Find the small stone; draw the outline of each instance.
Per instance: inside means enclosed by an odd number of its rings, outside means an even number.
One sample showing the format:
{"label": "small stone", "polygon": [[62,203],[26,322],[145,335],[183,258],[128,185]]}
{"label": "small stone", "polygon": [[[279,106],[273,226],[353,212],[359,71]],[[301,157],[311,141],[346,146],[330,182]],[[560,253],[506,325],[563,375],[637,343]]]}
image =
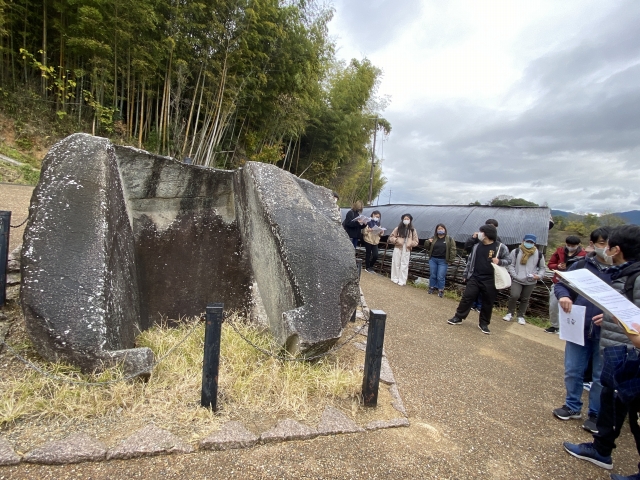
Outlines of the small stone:
{"label": "small stone", "polygon": [[409,426],[409,422],[408,419],[403,417],[404,418],[398,418],[386,421],[379,420],[371,422],[364,427],[369,431],[381,429],[388,428],[402,427]]}
{"label": "small stone", "polygon": [[386,357],[384,355],[382,358],[380,376],[380,381],[388,385],[392,385],[396,383],[392,370]]}
{"label": "small stone", "polygon": [[258,442],[259,438],[246,429],[242,423],[234,421],[229,421],[224,424],[219,431],[213,433],[201,441],[200,447],[204,449],[219,450],[224,450],[250,447],[254,445]]}
{"label": "small stone", "polygon": [[7,465],[14,465],[20,463],[21,459],[15,452],[11,446],[4,440],[0,438],[0,466]]}
{"label": "small stone", "polygon": [[107,459],[125,459],[162,454],[181,453],[190,453],[194,450],[191,446],[185,443],[178,437],[168,431],[152,425],[148,425],[127,438],[120,445],[108,451]]}
{"label": "small stone", "polygon": [[357,343],[353,343],[353,346],[358,349],[366,352],[366,343],[364,342],[355,342]]}
{"label": "small stone", "polygon": [[318,433],[326,435],[329,434],[336,434],[362,432],[365,430],[359,426],[352,420],[348,418],[345,414],[333,407],[327,406],[323,413],[317,429]]}
{"label": "small stone", "polygon": [[50,464],[66,464],[83,462],[88,461],[99,461],[104,459],[106,454],[107,449],[105,445],[82,432],[71,435],[65,439],[48,442],[42,446],[31,451],[24,456],[24,460],[29,463]]}
{"label": "small stone", "polygon": [[357,333],[366,337],[368,336],[368,325],[363,325],[365,326],[359,327],[356,329]]}
{"label": "small stone", "polygon": [[21,283],[21,277],[20,273],[8,273],[6,277],[6,284],[9,286],[17,285]]}
{"label": "small stone", "polygon": [[393,399],[392,404],[393,408],[394,408],[401,413],[406,417],[407,413],[397,387],[397,383],[390,386],[389,392]]}
{"label": "small stone", "polygon": [[6,300],[9,301],[16,301],[19,299],[20,291],[20,285],[15,285],[13,286],[7,286],[6,289]]}
{"label": "small stone", "polygon": [[291,419],[286,419],[278,422],[274,428],[265,432],[260,436],[260,440],[264,443],[291,440],[304,440],[313,438],[318,435],[318,431]]}

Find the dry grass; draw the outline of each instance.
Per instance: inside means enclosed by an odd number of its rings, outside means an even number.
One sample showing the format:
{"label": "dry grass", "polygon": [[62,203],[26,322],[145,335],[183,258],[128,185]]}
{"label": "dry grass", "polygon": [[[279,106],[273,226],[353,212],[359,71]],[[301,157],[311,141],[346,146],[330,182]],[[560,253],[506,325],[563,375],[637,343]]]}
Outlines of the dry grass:
{"label": "dry grass", "polygon": [[[187,438],[201,437],[216,428],[220,421],[239,419],[258,430],[272,427],[275,419],[286,417],[314,423],[326,405],[332,404],[355,416],[359,409],[359,399],[362,377],[363,353],[351,346],[340,349],[337,355],[331,355],[315,362],[283,362],[262,354],[249,345],[225,321],[222,334],[218,412],[214,414],[199,405],[201,391],[204,324],[197,325],[193,334],[178,348],[157,366],[148,382],[120,382],[103,386],[74,385],[53,380],[25,367],[15,359],[9,360],[0,381],[0,426],[4,436],[13,438],[16,443],[28,444],[38,428],[44,428],[55,438],[76,429],[92,430],[107,443],[113,443],[151,421]],[[52,364],[41,361],[24,335],[17,335],[7,340],[25,356],[52,375],[93,382],[101,382],[122,378],[121,369],[116,367],[95,375],[83,375],[76,368],[60,363]],[[159,359],[195,326],[192,319],[174,328],[157,326],[139,335],[137,345],[150,347]],[[232,318],[241,333],[262,348],[278,353],[270,337]],[[3,365],[10,355],[5,351],[2,355]]]}

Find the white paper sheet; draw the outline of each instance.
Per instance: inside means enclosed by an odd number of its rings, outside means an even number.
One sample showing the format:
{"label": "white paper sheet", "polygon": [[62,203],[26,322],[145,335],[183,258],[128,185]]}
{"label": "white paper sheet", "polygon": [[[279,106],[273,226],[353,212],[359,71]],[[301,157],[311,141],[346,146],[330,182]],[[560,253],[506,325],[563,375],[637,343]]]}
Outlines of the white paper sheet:
{"label": "white paper sheet", "polygon": [[561,340],[565,340],[579,345],[584,346],[584,331],[586,308],[585,306],[573,305],[570,313],[566,313],[559,305],[559,328],[560,326],[559,336]]}
{"label": "white paper sheet", "polygon": [[610,286],[592,273],[586,269],[578,269],[567,272],[557,272],[566,283],[580,294],[604,311],[617,318],[630,333],[640,333],[640,309],[625,296],[615,290]]}
{"label": "white paper sheet", "polygon": [[382,227],[375,225],[377,226],[371,227],[372,234],[373,233],[375,234],[380,233],[384,233],[384,232],[386,229]]}

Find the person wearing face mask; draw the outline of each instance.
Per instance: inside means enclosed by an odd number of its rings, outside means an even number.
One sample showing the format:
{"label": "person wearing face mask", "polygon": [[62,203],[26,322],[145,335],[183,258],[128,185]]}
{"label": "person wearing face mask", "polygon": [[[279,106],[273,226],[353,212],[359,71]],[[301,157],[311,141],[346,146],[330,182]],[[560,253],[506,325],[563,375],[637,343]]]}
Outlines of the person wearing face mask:
{"label": "person wearing face mask", "polygon": [[[570,455],[590,462],[605,469],[612,469],[613,465],[611,455],[626,417],[628,416],[630,430],[634,438],[637,450],[640,455],[640,396],[636,395],[626,396],[631,393],[624,389],[624,384],[610,385],[603,376],[599,411],[596,423],[597,433],[593,433],[593,442],[575,444],[568,442],[563,443],[564,448]],[[606,270],[611,275],[610,286],[640,308],[640,225],[624,225],[613,228],[610,232],[604,255],[606,261],[614,264]],[[625,345],[629,348],[640,349],[640,335],[631,334],[618,325],[617,319],[607,314],[593,316],[593,323],[600,326],[600,350],[617,345]],[[611,475],[612,480],[640,480],[640,462],[637,473],[629,476]],[[640,376],[640,372],[636,372],[636,378]],[[628,394],[623,397],[620,392]],[[632,383],[634,378],[628,378]]]}
{"label": "person wearing face mask", "polygon": [[[580,237],[573,235],[566,237],[564,246],[558,247],[549,260],[548,265],[549,269],[554,270],[565,271],[569,269],[573,263],[578,261],[588,253],[582,249]],[[554,293],[554,286],[558,283],[559,279],[558,275],[554,275],[552,281],[554,285],[550,290],[549,305],[549,315],[551,326],[544,331],[547,333],[559,333],[559,308],[557,299]]]}
{"label": "person wearing face mask", "polygon": [[375,273],[373,268],[378,258],[378,245],[380,241],[380,238],[383,232],[381,231],[375,233],[371,230],[375,227],[380,227],[381,213],[377,210],[372,212],[371,217],[371,221],[366,224],[363,235],[363,239],[366,252],[365,255],[365,271],[371,273]]}
{"label": "person wearing face mask", "polygon": [[392,258],[391,275],[391,281],[401,286],[406,285],[407,280],[411,249],[419,244],[417,233],[412,224],[412,216],[409,214],[402,215],[400,224],[395,228],[389,237],[388,243],[395,245]]}
{"label": "person wearing face mask", "polygon": [[[567,341],[565,345],[564,376],[566,395],[564,405],[553,410],[553,415],[560,420],[581,419],[582,398],[584,375],[591,360],[592,366],[592,371],[590,380],[592,384],[589,393],[588,414],[587,419],[581,427],[592,433],[597,433],[597,418],[600,407],[600,396],[602,388],[600,381],[600,376],[602,369],[602,358],[599,351],[600,337],[600,328],[591,321],[593,317],[602,313],[600,309],[565,285],[562,280],[555,285],[554,292],[560,306],[565,312],[570,313],[573,305],[586,306],[584,330],[584,346]],[[585,268],[605,282],[610,283],[610,274],[607,270],[611,263],[606,259],[605,252],[610,231],[610,227],[605,226],[594,230],[590,235],[590,248],[594,250],[572,266],[570,270]]]}
{"label": "person wearing face mask", "polygon": [[[473,246],[479,242],[478,237],[479,232],[475,232],[465,243],[464,247],[467,252],[471,253]],[[478,312],[480,312],[482,305],[481,295],[480,294],[473,304],[471,310]],[[497,230],[499,225],[498,220],[490,218],[485,221],[485,225],[486,224],[494,225]],[[501,242],[501,239],[499,235],[497,235],[496,240],[497,242]]]}
{"label": "person wearing face mask", "polygon": [[448,266],[454,262],[456,257],[456,245],[454,239],[447,234],[447,230],[445,224],[438,224],[435,229],[434,236],[425,241],[424,247],[429,253],[429,265],[430,271],[429,288],[428,293],[431,294],[438,290],[438,296],[442,299],[444,292],[445,282]]}
{"label": "person wearing face mask", "polygon": [[521,245],[510,253],[511,262],[507,269],[512,278],[512,282],[510,292],[510,297],[508,303],[508,312],[502,319],[506,321],[511,321],[512,317],[516,314],[516,304],[520,301],[517,314],[517,320],[519,325],[525,325],[525,320],[524,316],[529,304],[529,299],[533,291],[538,280],[544,276],[545,270],[545,264],[544,257],[536,247],[537,236],[531,234],[526,234]]}
{"label": "person wearing face mask", "polygon": [[508,248],[503,244],[496,241],[497,230],[493,225],[487,224],[480,227],[478,235],[479,242],[473,248],[463,273],[466,283],[466,287],[455,314],[447,323],[451,325],[460,325],[469,313],[472,305],[480,293],[482,297],[482,306],[479,316],[479,327],[483,334],[490,334],[489,326],[493,308],[497,295],[495,284],[495,275],[492,263],[506,268],[511,262]]}

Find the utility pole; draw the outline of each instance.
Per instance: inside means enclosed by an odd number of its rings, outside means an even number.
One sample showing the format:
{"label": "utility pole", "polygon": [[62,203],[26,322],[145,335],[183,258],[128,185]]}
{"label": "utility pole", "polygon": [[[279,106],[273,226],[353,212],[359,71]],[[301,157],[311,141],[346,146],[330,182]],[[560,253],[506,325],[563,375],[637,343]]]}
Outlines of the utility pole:
{"label": "utility pole", "polygon": [[370,179],[369,190],[368,201],[368,205],[372,205],[373,183],[374,172],[375,162],[375,147],[376,143],[377,123],[377,115],[375,118],[374,136],[373,141],[372,155],[371,164]]}

